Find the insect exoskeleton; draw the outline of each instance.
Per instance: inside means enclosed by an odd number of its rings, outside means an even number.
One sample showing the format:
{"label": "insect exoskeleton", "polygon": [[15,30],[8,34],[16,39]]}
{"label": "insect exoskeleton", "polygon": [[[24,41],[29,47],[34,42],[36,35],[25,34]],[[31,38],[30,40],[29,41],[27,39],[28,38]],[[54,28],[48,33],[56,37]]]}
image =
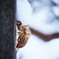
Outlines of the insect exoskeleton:
{"label": "insect exoskeleton", "polygon": [[21,48],[25,46],[27,42],[30,37],[31,33],[30,29],[28,25],[24,25],[24,27],[20,21],[17,21],[17,29],[21,32],[18,32],[19,35],[17,41],[18,39],[18,45],[17,43],[16,48]]}

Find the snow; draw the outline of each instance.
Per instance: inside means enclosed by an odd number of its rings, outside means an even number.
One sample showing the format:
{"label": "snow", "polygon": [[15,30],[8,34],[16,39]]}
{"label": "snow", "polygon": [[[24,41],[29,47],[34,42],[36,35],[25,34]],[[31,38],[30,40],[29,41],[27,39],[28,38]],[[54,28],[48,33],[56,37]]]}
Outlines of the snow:
{"label": "snow", "polygon": [[[26,0],[17,0],[16,6],[17,4],[16,13],[16,19],[22,22],[24,26],[25,25],[28,25],[32,28],[44,34],[48,35],[56,33],[59,33],[59,23],[57,19],[56,21],[56,16],[58,16],[59,18],[59,11],[58,13],[59,7],[53,6],[55,7],[47,6],[35,0],[36,1],[32,3],[34,4],[28,4],[30,3]],[[16,59],[58,59],[59,57],[59,38],[55,38],[50,40],[51,41],[46,42],[44,41],[40,38],[39,38],[32,34],[29,40],[28,39],[28,43],[26,44],[27,45],[22,48],[20,48],[16,55]],[[52,0],[55,1],[57,0]]]}
{"label": "snow", "polygon": [[58,5],[59,5],[59,0],[51,0]]}
{"label": "snow", "polygon": [[[27,0],[22,0],[24,1],[20,0],[17,0],[17,9],[16,16],[17,20],[21,21],[23,24],[24,25],[28,25],[36,30],[37,30],[43,33],[44,34],[48,34],[46,35],[51,34],[58,32],[59,32],[59,22],[56,20],[54,19],[56,19],[54,13],[52,12],[51,11],[50,7],[46,6],[45,6],[40,9],[38,10],[40,11],[35,11],[37,10],[33,11],[33,9],[30,4],[29,4]],[[38,6],[40,4],[35,5]],[[57,12],[56,14],[58,15]],[[37,3],[37,2],[36,1],[36,3]],[[36,7],[36,9],[37,9],[37,8]],[[53,22],[52,23],[52,21],[53,21]],[[49,24],[49,22],[50,22],[50,23]]]}
{"label": "snow", "polygon": [[22,55],[22,59],[57,59],[59,56],[59,38],[52,39],[52,40],[47,42],[43,41],[39,38],[35,37],[37,36],[32,35],[25,47],[24,47],[20,49],[19,48],[19,52],[18,50],[16,57],[17,55],[17,59],[21,59],[20,58]]}
{"label": "snow", "polygon": [[53,9],[53,11],[58,18],[59,16],[59,7],[57,6],[58,7],[54,6]]}

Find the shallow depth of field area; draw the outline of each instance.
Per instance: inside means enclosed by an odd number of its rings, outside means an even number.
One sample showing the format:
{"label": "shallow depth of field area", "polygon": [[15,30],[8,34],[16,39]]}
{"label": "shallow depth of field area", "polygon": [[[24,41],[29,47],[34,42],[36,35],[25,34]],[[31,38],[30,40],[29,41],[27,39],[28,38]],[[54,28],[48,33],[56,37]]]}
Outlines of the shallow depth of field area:
{"label": "shallow depth of field area", "polygon": [[[57,33],[58,35],[59,33],[59,0],[16,0],[16,18],[17,20],[22,22],[24,26],[25,25],[28,25],[30,28],[35,30],[34,33],[32,33],[32,34],[27,43],[26,46],[25,46],[22,48],[20,48],[16,55],[16,59],[59,59],[59,37],[56,36],[55,38],[51,38],[48,42],[48,39],[53,36],[53,34]],[[47,41],[44,40],[44,37],[42,35],[40,38],[40,35],[38,34],[36,35],[34,34],[35,32],[36,31],[39,33],[41,33],[45,35],[49,35],[48,36],[46,39]],[[41,37],[42,37],[43,37],[42,39]]]}

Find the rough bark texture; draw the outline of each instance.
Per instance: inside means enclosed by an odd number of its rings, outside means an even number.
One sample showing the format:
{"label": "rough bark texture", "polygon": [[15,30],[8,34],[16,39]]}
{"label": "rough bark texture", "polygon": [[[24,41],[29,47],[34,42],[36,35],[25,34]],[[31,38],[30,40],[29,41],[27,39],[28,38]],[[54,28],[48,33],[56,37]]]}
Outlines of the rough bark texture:
{"label": "rough bark texture", "polygon": [[15,0],[0,0],[0,59],[15,59],[15,34],[14,33],[10,31],[10,29],[14,31],[15,31],[15,6],[16,8],[15,4]]}

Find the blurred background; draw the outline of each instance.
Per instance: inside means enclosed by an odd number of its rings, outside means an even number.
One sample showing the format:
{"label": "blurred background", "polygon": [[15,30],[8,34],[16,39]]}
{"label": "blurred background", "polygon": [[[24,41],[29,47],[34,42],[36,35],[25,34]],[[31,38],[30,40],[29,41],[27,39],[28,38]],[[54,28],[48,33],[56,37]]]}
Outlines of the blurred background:
{"label": "blurred background", "polygon": [[20,48],[16,55],[16,58],[19,59],[59,59],[59,0],[16,0],[16,18],[17,20],[22,22],[24,26],[25,25],[28,25],[29,26],[32,33],[31,37],[29,39],[27,45],[22,48]]}

